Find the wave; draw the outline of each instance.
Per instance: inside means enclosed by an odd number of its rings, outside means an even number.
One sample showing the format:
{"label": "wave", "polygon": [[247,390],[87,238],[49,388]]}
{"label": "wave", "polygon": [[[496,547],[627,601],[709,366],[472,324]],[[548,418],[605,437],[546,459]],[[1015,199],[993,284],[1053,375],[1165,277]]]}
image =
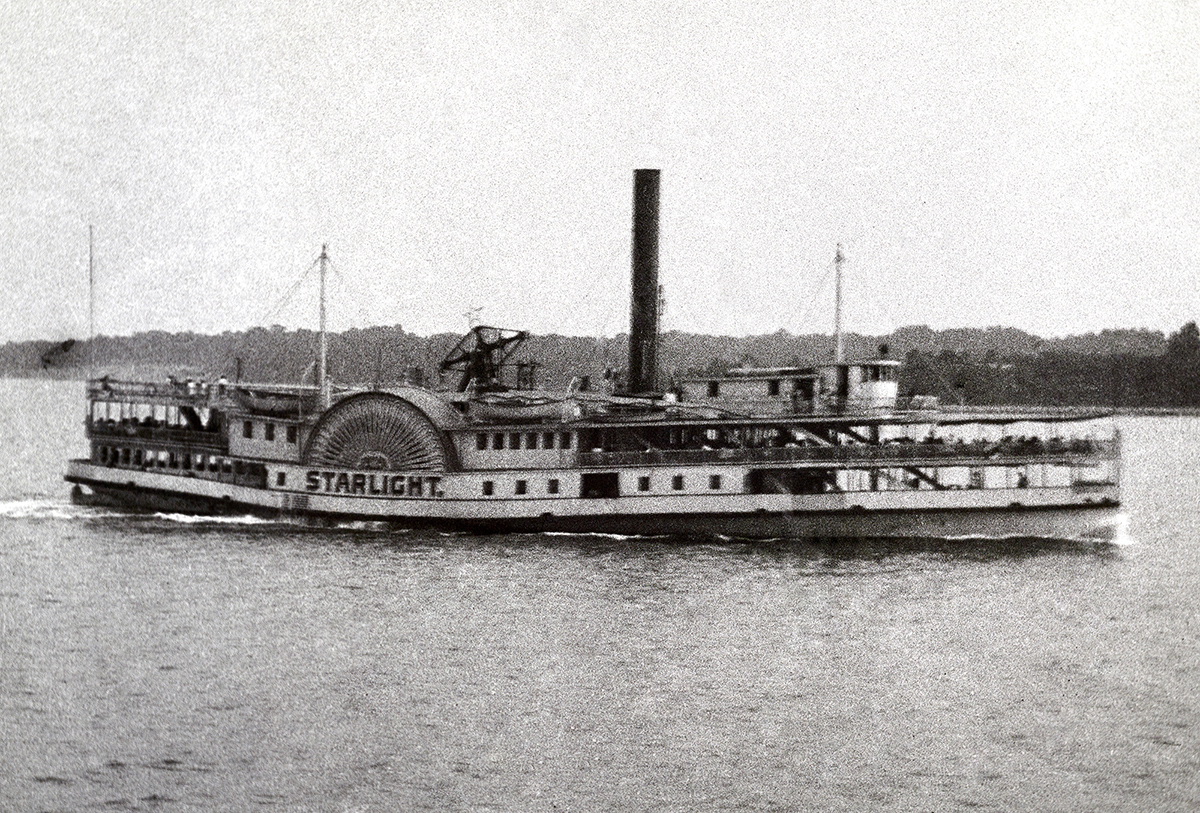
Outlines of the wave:
{"label": "wave", "polygon": [[235,515],[231,516],[217,515],[201,515],[158,512],[148,516],[154,519],[180,524],[193,525],[257,525],[255,526],[286,524],[277,520],[250,515]]}
{"label": "wave", "polygon": [[0,500],[0,519],[67,520],[104,518],[125,516],[125,514],[109,509],[74,504],[68,500],[44,498],[27,498],[14,500]]}

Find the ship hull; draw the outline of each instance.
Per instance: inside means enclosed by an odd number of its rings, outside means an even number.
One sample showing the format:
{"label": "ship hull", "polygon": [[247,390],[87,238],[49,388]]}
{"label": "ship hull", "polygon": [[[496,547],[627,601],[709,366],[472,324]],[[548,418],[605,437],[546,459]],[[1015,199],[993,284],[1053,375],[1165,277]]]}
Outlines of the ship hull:
{"label": "ship hull", "polygon": [[[72,497],[78,503],[130,510],[209,515],[250,515],[301,522],[329,523],[362,521],[383,523],[396,528],[428,528],[475,533],[556,533],[666,536],[675,538],[814,539],[856,538],[951,539],[961,538],[990,539],[1028,538],[1109,541],[1117,537],[1121,516],[1116,495],[1097,494],[1069,505],[1046,499],[1038,504],[952,505],[932,491],[924,503],[913,499],[903,507],[881,505],[830,508],[813,499],[805,505],[796,500],[765,499],[741,502],[740,510],[706,510],[698,504],[689,510],[658,511],[631,498],[596,500],[563,500],[552,506],[543,503],[521,507],[509,501],[502,511],[481,517],[477,502],[453,500],[416,500],[406,503],[381,500],[300,500],[298,496],[225,483],[205,493],[204,481],[178,482],[181,478],[141,473],[136,479],[120,482],[92,477],[78,468],[66,478],[76,484]],[[191,486],[190,493],[174,486]]]}

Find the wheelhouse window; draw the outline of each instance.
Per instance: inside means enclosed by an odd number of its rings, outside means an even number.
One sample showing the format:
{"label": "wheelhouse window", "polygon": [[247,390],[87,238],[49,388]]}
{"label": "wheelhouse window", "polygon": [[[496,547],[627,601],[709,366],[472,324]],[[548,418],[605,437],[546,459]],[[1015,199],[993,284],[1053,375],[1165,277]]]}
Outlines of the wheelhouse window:
{"label": "wheelhouse window", "polygon": [[560,481],[555,478],[550,478],[547,483],[547,494],[558,494],[560,489]]}
{"label": "wheelhouse window", "polygon": [[672,490],[682,490],[684,487],[684,476],[680,474],[681,475],[674,475],[672,478]]}
{"label": "wheelhouse window", "polygon": [[542,440],[542,449],[554,449],[554,441],[555,433],[551,432],[544,432]]}
{"label": "wheelhouse window", "polygon": [[265,426],[265,440],[270,441],[275,441],[275,424],[268,422]]}
{"label": "wheelhouse window", "polygon": [[483,481],[482,486],[482,494],[485,496],[492,496],[494,493],[494,481]]}
{"label": "wheelhouse window", "polygon": [[709,488],[712,490],[720,490],[722,486],[722,480],[721,475],[710,475],[709,482]]}
{"label": "wheelhouse window", "polygon": [[480,450],[486,450],[488,447],[488,435],[485,433],[479,433],[476,435],[477,449]]}
{"label": "wheelhouse window", "polygon": [[248,439],[253,437],[253,422],[248,420],[243,422],[243,437]]}
{"label": "wheelhouse window", "polygon": [[521,449],[521,434],[516,432],[511,433],[509,438],[510,444],[510,448],[517,450]]}
{"label": "wheelhouse window", "polygon": [[500,450],[504,449],[504,445],[505,435],[502,433],[494,433],[492,440],[492,448],[495,450]]}
{"label": "wheelhouse window", "polygon": [[277,473],[276,482],[276,486],[282,487],[286,485],[286,473],[281,471]]}
{"label": "wheelhouse window", "polygon": [[291,444],[297,443],[298,435],[297,426],[287,426],[287,442]]}
{"label": "wheelhouse window", "polygon": [[771,396],[779,396],[781,391],[780,380],[776,379],[772,379],[768,381],[768,394]]}
{"label": "wheelhouse window", "polygon": [[562,432],[564,433],[560,433],[560,449],[571,449],[571,433],[567,432]]}
{"label": "wheelhouse window", "polygon": [[707,395],[711,398],[720,396],[720,386],[718,381],[709,381],[707,385]]}
{"label": "wheelhouse window", "polygon": [[525,448],[530,449],[538,449],[538,434],[535,432],[531,432],[526,434],[526,441]]}
{"label": "wheelhouse window", "polygon": [[639,476],[637,484],[638,491],[647,492],[650,490],[650,476]]}
{"label": "wheelhouse window", "polygon": [[527,493],[527,480],[520,479],[515,482],[514,493],[517,495],[523,495]]}

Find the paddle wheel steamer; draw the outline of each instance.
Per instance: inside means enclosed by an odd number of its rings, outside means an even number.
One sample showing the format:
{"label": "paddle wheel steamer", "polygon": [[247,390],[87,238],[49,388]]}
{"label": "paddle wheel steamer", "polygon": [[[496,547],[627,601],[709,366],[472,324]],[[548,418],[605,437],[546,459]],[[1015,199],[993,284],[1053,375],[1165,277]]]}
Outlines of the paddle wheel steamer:
{"label": "paddle wheel steamer", "polygon": [[78,501],[157,511],[256,514],[318,521],[361,520],[482,532],[557,532],[760,538],[1105,537],[1118,517],[1121,445],[1110,415],[1093,410],[945,409],[930,398],[898,398],[898,361],[885,356],[846,362],[839,349],[834,362],[807,367],[745,369],[683,381],[674,393],[656,387],[658,172],[640,169],[635,173],[632,313],[628,383],[621,392],[538,389],[525,366],[509,363],[526,333],[476,326],[441,364],[457,381],[444,392],[420,386],[333,387],[325,373],[323,341],[317,386],[91,380],[87,387],[89,458],[70,461],[66,476]]}

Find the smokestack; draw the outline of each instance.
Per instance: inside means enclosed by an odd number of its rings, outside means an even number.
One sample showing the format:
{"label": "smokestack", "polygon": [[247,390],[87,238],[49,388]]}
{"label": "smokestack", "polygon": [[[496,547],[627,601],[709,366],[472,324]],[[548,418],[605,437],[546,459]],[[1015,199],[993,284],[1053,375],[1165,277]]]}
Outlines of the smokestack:
{"label": "smokestack", "polygon": [[658,227],[660,170],[654,169],[639,169],[634,171],[634,205],[633,216],[631,316],[629,358],[629,392],[635,394],[657,391],[656,361],[658,334]]}

